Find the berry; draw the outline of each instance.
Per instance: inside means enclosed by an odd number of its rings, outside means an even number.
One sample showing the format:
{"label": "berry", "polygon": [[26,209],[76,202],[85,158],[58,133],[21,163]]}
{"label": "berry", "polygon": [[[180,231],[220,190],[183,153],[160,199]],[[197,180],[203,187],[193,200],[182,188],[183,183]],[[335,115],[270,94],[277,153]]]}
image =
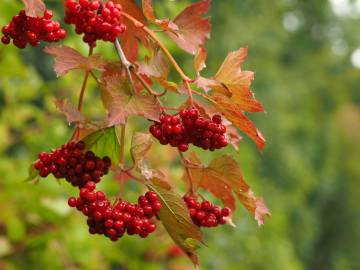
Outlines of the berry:
{"label": "berry", "polygon": [[2,29],[3,36],[2,36],[1,40],[3,44],[9,44],[11,40],[13,40],[13,44],[19,48],[23,49],[29,44],[33,46],[38,46],[41,41],[56,42],[66,37],[66,31],[60,27],[60,23],[56,21],[51,20],[53,14],[51,10],[45,10],[43,17],[30,17],[26,15],[24,10],[21,10],[18,14],[13,17],[9,25],[5,25]]}
{"label": "berry", "polygon": [[[57,178],[64,178],[74,186],[82,187],[86,186],[88,190],[93,191],[95,188],[95,184],[100,181],[100,177],[107,174],[111,163],[110,159],[107,156],[102,159],[96,157],[94,153],[90,151],[83,153],[85,146],[84,142],[81,141],[76,144],[72,142],[68,143],[49,153],[43,152],[39,154],[39,160],[36,161],[34,165],[35,169],[38,170],[41,177],[46,177],[51,173]],[[81,197],[91,201],[95,200],[95,197],[101,196],[101,194],[96,193],[91,193],[88,198],[83,193]],[[100,164],[97,168],[96,164]]]}
{"label": "berry", "polygon": [[169,144],[173,147],[177,147],[180,152],[185,152],[189,149],[189,143],[202,148],[205,150],[213,150],[222,148],[228,146],[228,141],[225,135],[226,131],[226,127],[222,123],[221,115],[214,115],[211,120],[206,118],[202,117],[197,109],[193,108],[191,109],[182,109],[179,114],[171,116],[164,113],[160,118],[160,122],[156,122],[150,126],[149,130],[152,135],[159,140],[160,143],[164,145]]}
{"label": "berry", "polygon": [[226,207],[221,209],[219,206],[213,204],[209,201],[205,200],[200,203],[194,198],[187,195],[183,197],[183,198],[189,210],[190,217],[197,226],[202,227],[215,227],[221,224],[221,225],[226,224],[226,219],[231,213],[230,209]]}
{"label": "berry", "polygon": [[108,1],[105,5],[101,1],[81,0],[77,1],[71,0],[66,0],[65,5],[65,16],[64,20],[67,24],[71,24],[75,25],[75,31],[79,34],[83,34],[83,41],[87,43],[92,47],[96,47],[96,41],[99,40],[108,41],[114,43],[118,36],[124,32],[126,27],[122,22],[121,13],[122,9],[120,5],[116,4],[112,1]]}

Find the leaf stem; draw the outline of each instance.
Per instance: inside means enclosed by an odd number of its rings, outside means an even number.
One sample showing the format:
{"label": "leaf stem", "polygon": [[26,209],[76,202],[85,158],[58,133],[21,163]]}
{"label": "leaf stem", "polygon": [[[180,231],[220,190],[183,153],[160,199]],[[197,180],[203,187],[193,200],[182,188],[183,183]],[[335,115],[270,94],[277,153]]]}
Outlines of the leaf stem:
{"label": "leaf stem", "polygon": [[192,176],[188,166],[185,165],[186,160],[183,153],[180,151],[178,151],[183,164],[187,175],[189,180],[190,186],[190,194],[192,195],[196,194],[195,193],[193,182]]}
{"label": "leaf stem", "polygon": [[124,166],[125,160],[125,140],[126,128],[126,124],[122,124],[120,130],[120,150],[119,163]]}
{"label": "leaf stem", "polygon": [[[86,88],[88,80],[89,75],[91,71],[87,70],[86,70],[83,82],[81,88],[78,103],[78,109],[80,113],[82,109],[84,95]],[[93,52],[93,47],[90,47],[89,50],[89,56],[91,56]]]}
{"label": "leaf stem", "polygon": [[143,29],[159,46],[168,58],[182,79],[186,87],[190,100],[191,105],[193,105],[193,100],[191,88],[189,82],[192,81],[184,72],[172,55],[166,47],[156,35],[153,30],[150,29],[145,25],[132,16],[125,12],[122,12],[122,15],[129,20],[137,27]]}

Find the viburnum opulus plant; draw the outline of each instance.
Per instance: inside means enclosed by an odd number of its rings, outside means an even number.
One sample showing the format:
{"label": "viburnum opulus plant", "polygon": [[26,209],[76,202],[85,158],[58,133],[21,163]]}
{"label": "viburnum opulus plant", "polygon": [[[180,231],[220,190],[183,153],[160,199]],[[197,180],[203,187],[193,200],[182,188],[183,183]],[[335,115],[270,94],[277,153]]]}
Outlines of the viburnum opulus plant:
{"label": "viburnum opulus plant", "polygon": [[[245,113],[263,112],[263,106],[255,99],[250,87],[254,74],[250,71],[242,71],[241,66],[247,55],[247,48],[241,48],[229,54],[215,75],[207,78],[201,75],[207,56],[204,46],[210,35],[210,19],[205,16],[211,4],[211,0],[203,0],[187,7],[173,20],[156,18],[151,0],[142,0],[142,9],[132,0],[64,0],[64,22],[74,27],[75,31],[89,47],[89,55],[85,56],[69,46],[51,45],[45,47],[44,52],[55,57],[54,68],[58,78],[73,70],[83,70],[84,74],[77,107],[67,99],[56,99],[56,105],[74,127],[73,136],[61,146],[49,152],[40,153],[30,168],[30,179],[52,175],[58,179],[64,179],[79,189],[79,196],[69,198],[68,204],[86,216],[90,234],[103,234],[114,242],[125,234],[146,237],[161,223],[178,246],[197,264],[197,257],[195,250],[203,241],[200,227],[215,227],[221,224],[232,224],[231,213],[235,208],[236,197],[261,225],[269,212],[262,198],[256,197],[244,180],[240,167],[231,155],[220,156],[212,160],[209,165],[204,165],[194,152],[185,155],[193,146],[208,152],[227,147],[234,147],[237,151],[240,139],[239,130],[253,140],[259,149],[263,149],[266,141]],[[25,48],[27,44],[37,46],[41,42],[53,42],[63,40],[67,35],[60,22],[52,20],[53,14],[41,0],[23,0],[25,8],[2,28],[2,43],[7,44],[11,43],[20,48]],[[161,170],[149,167],[146,156],[154,142],[176,150],[184,169],[184,180],[188,188],[182,196]],[[139,197],[137,202],[127,202],[119,195],[114,202],[96,187],[103,177],[110,172],[124,181],[134,180],[149,190]],[[83,104],[88,79],[96,81],[107,114],[102,121],[93,122],[82,114]],[[165,35],[186,52],[194,56],[193,66],[196,75],[193,79],[185,73],[158,35]],[[125,131],[129,116],[138,115],[148,120],[148,131],[134,130],[131,142],[131,161],[125,159]],[[119,60],[105,60],[98,54],[94,54],[98,42],[105,42],[114,48]],[[165,106],[166,95],[170,92],[187,97],[185,102],[175,107]],[[219,206],[203,198],[198,192],[199,188],[207,191],[222,202],[224,206]],[[172,67],[178,75],[178,81],[171,81],[167,78]],[[144,59],[138,55],[139,47],[149,53]],[[160,92],[154,90],[154,84],[164,89]]]}

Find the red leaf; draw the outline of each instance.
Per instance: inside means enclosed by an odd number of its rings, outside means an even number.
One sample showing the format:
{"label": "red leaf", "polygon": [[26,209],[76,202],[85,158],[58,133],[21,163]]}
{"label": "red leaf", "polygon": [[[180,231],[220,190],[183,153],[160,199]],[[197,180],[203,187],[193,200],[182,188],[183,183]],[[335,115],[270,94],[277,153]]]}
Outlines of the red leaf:
{"label": "red leaf", "polygon": [[137,94],[132,94],[128,80],[124,75],[123,77],[116,75],[114,76],[109,76],[104,78],[105,83],[101,90],[101,94],[103,102],[108,112],[108,125],[110,126],[120,124],[124,124],[130,115],[137,115],[142,116],[151,120],[158,121],[160,116],[161,108],[159,103],[155,97],[147,95]]}
{"label": "red leaf", "polygon": [[42,0],[22,0],[25,6],[25,11],[27,16],[33,17],[42,16],[46,8],[46,7]]}
{"label": "red leaf", "polygon": [[[193,187],[196,189],[200,187],[207,190],[222,201],[224,205],[234,210],[235,208],[235,199],[234,195],[236,195],[244,206],[255,218],[259,225],[263,225],[265,216],[270,215],[270,213],[265,204],[263,199],[255,197],[249,186],[245,181],[240,168],[232,156],[228,155],[222,156],[213,160],[208,167],[204,167],[195,153],[191,153],[190,160],[192,166],[188,168],[192,177]],[[189,183],[188,175],[186,173],[183,178]]]}
{"label": "red leaf", "polygon": [[83,56],[76,50],[72,48],[66,46],[58,45],[52,45],[44,48],[44,52],[55,56],[55,60],[54,69],[58,77],[66,74],[71,70],[77,69],[92,70],[92,69],[103,70],[105,65],[105,63],[99,54],[95,54],[88,57]]}
{"label": "red leaf", "polygon": [[66,99],[62,99],[58,98],[59,99],[55,99],[55,104],[58,109],[66,116],[68,122],[71,123],[82,123],[86,122],[87,119],[86,118],[81,112],[72,105],[70,101]]}
{"label": "red leaf", "polygon": [[[122,47],[126,56],[129,61],[134,62],[136,61],[138,54],[139,44],[139,40],[146,47],[148,42],[147,39],[147,35],[142,29],[141,25],[137,26],[127,19],[125,17],[123,22],[126,26],[126,30],[127,29],[121,37],[122,43]],[[122,5],[123,11],[127,13],[136,19],[144,25],[146,24],[144,15],[140,8],[136,4],[135,0],[115,0],[114,2],[118,3]]]}
{"label": "red leaf", "polygon": [[211,28],[210,23],[210,18],[201,17],[208,12],[212,0],[204,0],[193,4],[186,8],[175,18],[174,22],[179,29],[174,32],[177,34],[171,32],[167,32],[170,38],[174,40],[177,45],[184,50],[189,53],[195,55],[199,48],[202,47],[210,36],[210,32]]}

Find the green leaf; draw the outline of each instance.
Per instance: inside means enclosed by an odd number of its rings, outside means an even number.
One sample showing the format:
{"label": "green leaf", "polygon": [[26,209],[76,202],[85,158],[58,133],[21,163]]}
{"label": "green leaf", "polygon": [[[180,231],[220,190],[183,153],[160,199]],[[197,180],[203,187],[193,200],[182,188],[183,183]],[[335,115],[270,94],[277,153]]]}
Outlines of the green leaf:
{"label": "green leaf", "polygon": [[137,164],[144,160],[146,154],[150,149],[152,145],[153,142],[151,134],[147,133],[135,132],[133,135],[132,139],[131,148],[131,152],[132,158],[135,164]]}
{"label": "green leaf", "polygon": [[38,170],[35,169],[34,164],[35,163],[31,164],[28,170],[28,177],[24,180],[27,181],[31,181],[35,180],[39,177],[39,173]]}
{"label": "green leaf", "polygon": [[199,245],[195,244],[202,242],[202,233],[199,228],[192,221],[190,217],[189,212],[182,198],[171,190],[168,190],[156,185],[148,185],[149,189],[156,192],[161,202],[162,206],[161,210],[159,212],[159,217],[165,228],[168,232],[171,237],[174,241],[187,255],[192,261],[194,265],[198,265],[198,258],[195,252],[195,248]]}
{"label": "green leaf", "polygon": [[101,129],[89,135],[82,139],[86,145],[86,150],[90,150],[100,157],[109,156],[113,163],[117,164],[119,161],[120,150],[120,146],[115,126],[109,128]]}

